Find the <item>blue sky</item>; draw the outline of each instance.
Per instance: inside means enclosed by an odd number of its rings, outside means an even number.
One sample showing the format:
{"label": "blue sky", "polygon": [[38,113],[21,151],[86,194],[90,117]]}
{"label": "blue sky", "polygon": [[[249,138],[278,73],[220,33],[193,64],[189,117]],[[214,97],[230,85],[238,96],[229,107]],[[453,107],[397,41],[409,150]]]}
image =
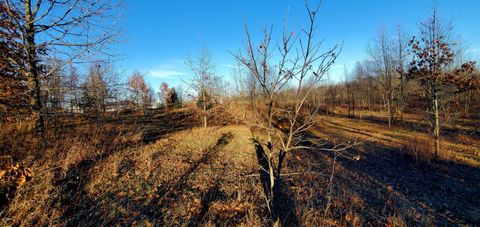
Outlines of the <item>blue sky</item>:
{"label": "blue sky", "polygon": [[[244,35],[243,25],[246,20],[254,40],[259,40],[261,37],[259,32],[261,27],[274,25],[274,38],[281,31],[284,17],[288,14],[289,20],[289,29],[296,32],[308,24],[303,0],[169,0],[144,0],[138,1],[126,0],[125,21],[120,43],[115,46],[115,51],[122,54],[122,59],[117,63],[119,68],[125,70],[127,75],[136,69],[143,72],[148,83],[156,90],[163,81],[175,86],[181,83],[180,77],[187,81],[190,73],[185,67],[184,59],[197,53],[203,46],[211,51],[218,73],[228,79],[234,60],[229,51],[235,51],[242,46]],[[331,80],[337,81],[343,78],[343,66],[353,67],[354,63],[367,57],[366,47],[382,26],[392,31],[399,23],[407,33],[414,35],[419,21],[427,17],[430,12],[432,0],[374,0],[370,1],[338,0],[324,0],[318,15],[317,31],[318,37],[325,39],[324,48],[344,41],[344,48],[330,74]],[[480,32],[478,23],[480,22],[480,1],[476,0],[437,0],[438,9],[441,17],[454,20],[456,33],[462,36],[470,56],[479,59],[480,54]]]}

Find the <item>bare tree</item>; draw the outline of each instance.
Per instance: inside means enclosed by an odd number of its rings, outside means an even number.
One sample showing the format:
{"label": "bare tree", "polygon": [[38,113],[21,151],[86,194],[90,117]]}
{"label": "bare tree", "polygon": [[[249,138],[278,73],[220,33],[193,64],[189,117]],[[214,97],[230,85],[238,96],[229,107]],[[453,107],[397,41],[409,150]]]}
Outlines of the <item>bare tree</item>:
{"label": "bare tree", "polygon": [[355,117],[355,104],[356,106],[355,99],[355,93],[356,95],[355,86],[356,88],[354,78],[352,78],[347,69],[345,65],[344,67],[344,75],[345,79],[344,83],[346,91],[346,96],[348,108],[348,117]]}
{"label": "bare tree", "polygon": [[[54,53],[55,58],[60,59],[66,64],[73,62],[88,54],[95,52],[101,53],[104,46],[116,36],[118,26],[113,25],[118,21],[112,22],[107,21],[118,14],[115,9],[120,5],[117,1],[93,0],[72,0],[58,1],[50,0],[46,1],[42,0],[4,0],[5,8],[11,22],[15,24],[19,32],[26,64],[25,71],[30,92],[30,105],[33,110],[33,117],[36,127],[42,139],[45,131],[44,122],[44,118],[41,112],[42,110],[40,79],[41,72],[40,67],[42,59],[49,52]],[[46,78],[56,69],[51,68],[49,71],[43,73]]]}
{"label": "bare tree", "polygon": [[376,82],[380,85],[381,91],[385,96],[387,106],[388,122],[388,126],[391,127],[392,118],[393,114],[393,106],[395,97],[394,92],[395,89],[394,84],[394,77],[395,73],[394,62],[394,54],[392,50],[392,43],[389,38],[387,32],[382,28],[379,32],[378,36],[373,42],[368,51],[375,64],[376,72]]}
{"label": "bare tree", "polygon": [[106,112],[106,102],[108,94],[107,83],[105,77],[105,73],[103,65],[96,63],[92,63],[89,68],[89,71],[87,77],[82,85],[82,98],[81,105],[84,113],[88,114],[98,119],[102,113]]}
{"label": "bare tree", "polygon": [[202,108],[203,122],[204,128],[208,127],[207,126],[207,122],[208,110],[213,107],[214,97],[216,94],[216,86],[220,80],[220,77],[216,74],[215,65],[213,64],[211,55],[207,49],[202,49],[199,54],[195,59],[191,58],[187,58],[185,62],[187,67],[193,74],[191,81],[187,83],[197,94],[198,99],[197,104]]}
{"label": "bare tree", "polygon": [[80,97],[78,89],[79,87],[79,76],[77,72],[77,70],[74,66],[70,66],[70,71],[67,77],[66,86],[68,92],[67,93],[67,100],[69,100],[69,105],[71,114],[72,113],[78,111],[79,105],[79,97]]}
{"label": "bare tree", "polygon": [[235,95],[240,103],[243,112],[242,119],[246,118],[247,105],[244,100],[248,97],[248,84],[247,82],[249,77],[247,76],[247,72],[248,72],[242,64],[237,61],[235,66],[231,69],[231,74],[234,80],[235,91]]}
{"label": "bare tree", "polygon": [[159,89],[158,95],[161,102],[162,102],[165,109],[168,108],[167,102],[169,89],[168,84],[166,82],[162,82]]}
{"label": "bare tree", "polygon": [[[242,50],[234,55],[236,59],[249,69],[250,75],[257,80],[259,87],[259,93],[266,104],[265,123],[255,125],[266,131],[267,139],[264,155],[268,163],[268,167],[270,194],[270,204],[273,200],[273,190],[276,184],[280,179],[283,162],[287,154],[293,150],[305,148],[309,149],[313,147],[306,144],[303,136],[317,121],[316,115],[319,110],[320,106],[306,106],[306,101],[311,95],[335,61],[341,48],[338,44],[322,53],[321,43],[315,40],[315,25],[320,3],[312,9],[307,1],[306,5],[309,21],[308,27],[296,36],[292,32],[288,32],[284,29],[281,41],[276,45],[272,45],[272,28],[263,30],[263,39],[258,43],[254,43],[245,24],[245,31],[246,39]],[[277,106],[281,92],[286,89],[294,93],[288,96],[293,100],[282,100],[286,106]],[[277,117],[282,118],[287,124],[279,130],[275,130]],[[274,53],[278,55],[278,64],[273,64],[271,58]],[[280,142],[274,147],[274,138],[275,134]]]}
{"label": "bare tree", "polygon": [[42,78],[41,88],[42,100],[46,112],[50,111],[55,112],[63,109],[63,104],[65,99],[66,93],[66,83],[65,79],[66,79],[65,73],[62,67],[58,66],[59,62],[55,61],[46,66],[48,69],[53,68],[52,72],[50,73],[49,77]]}
{"label": "bare tree", "polygon": [[408,47],[407,43],[408,41],[406,37],[405,33],[400,26],[397,26],[396,33],[396,44],[394,47],[394,51],[396,52],[395,57],[395,70],[399,77],[398,79],[399,81],[397,87],[398,87],[397,104],[397,108],[400,112],[400,121],[403,121],[403,114],[406,100],[406,94],[408,86],[408,81],[406,78],[407,71],[406,66],[407,68],[406,60],[408,53],[407,54]]}

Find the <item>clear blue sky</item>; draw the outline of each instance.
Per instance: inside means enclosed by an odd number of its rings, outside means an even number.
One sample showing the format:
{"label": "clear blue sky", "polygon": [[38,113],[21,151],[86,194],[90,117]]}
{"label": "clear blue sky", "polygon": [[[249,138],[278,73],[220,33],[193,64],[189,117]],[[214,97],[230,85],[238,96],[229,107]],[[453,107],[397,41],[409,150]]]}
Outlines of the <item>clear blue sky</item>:
{"label": "clear blue sky", "polygon": [[[217,67],[217,72],[227,78],[234,60],[229,51],[235,51],[241,47],[244,36],[243,25],[246,20],[254,40],[259,40],[260,27],[273,25],[278,34],[282,27],[284,17],[288,12],[290,30],[297,32],[307,24],[304,1],[300,0],[140,0],[126,0],[125,22],[120,42],[114,49],[125,56],[118,63],[118,67],[128,74],[134,70],[138,70],[146,74],[145,78],[154,89],[158,91],[159,84],[164,81],[175,86],[180,83],[179,76],[188,80],[189,74],[184,65],[184,60],[187,56],[196,54],[201,47],[206,47],[212,52],[214,62]],[[344,48],[336,64],[332,69],[330,77],[336,82],[342,78],[343,66],[352,67],[356,61],[366,58],[366,46],[382,26],[392,31],[399,23],[407,33],[414,34],[419,21],[427,17],[430,12],[432,0],[374,0],[370,1],[350,0],[324,0],[318,16],[317,31],[318,37],[325,39],[325,48],[336,43],[344,42]],[[480,25],[480,0],[437,0],[438,9],[441,17],[454,20],[456,27],[456,34],[460,35],[467,45],[469,55],[478,59],[480,55]]]}

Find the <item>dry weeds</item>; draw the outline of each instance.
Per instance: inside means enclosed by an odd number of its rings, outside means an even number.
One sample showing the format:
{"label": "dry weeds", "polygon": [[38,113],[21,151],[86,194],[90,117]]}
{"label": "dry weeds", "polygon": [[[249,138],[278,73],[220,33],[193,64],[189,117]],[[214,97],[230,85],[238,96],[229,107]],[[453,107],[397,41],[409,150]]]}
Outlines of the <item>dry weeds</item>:
{"label": "dry weeds", "polygon": [[[189,114],[189,110],[185,109],[162,113],[156,113],[138,129],[118,125],[107,128],[111,133],[108,139],[100,128],[90,128],[89,136],[83,135],[68,138],[44,150],[42,160],[32,155],[24,157],[20,164],[31,168],[35,176],[18,189],[8,206],[1,214],[1,225],[152,225],[259,226],[272,224],[263,196],[264,192],[258,174],[258,162],[251,139],[252,135],[250,128],[244,125],[223,125],[236,121],[232,120],[206,129],[190,127],[187,123],[196,125],[195,117]],[[287,199],[293,203],[295,217],[301,225],[359,226],[370,225],[401,226],[424,225],[473,225],[479,223],[480,185],[480,171],[473,165],[476,159],[468,158],[469,165],[452,162],[429,162],[428,134],[399,127],[389,131],[383,126],[365,120],[325,117],[313,132],[316,137],[339,141],[346,141],[356,137],[367,140],[365,144],[346,151],[354,157],[361,157],[355,160],[338,157],[336,166],[330,208],[325,212],[328,201],[328,187],[333,157],[329,152],[301,150],[291,153],[286,161],[284,181]],[[474,146],[478,141],[457,136],[453,140],[449,139],[442,145],[458,157],[469,151],[476,156]],[[155,129],[164,125],[177,130]],[[460,145],[457,140],[465,141]]]}

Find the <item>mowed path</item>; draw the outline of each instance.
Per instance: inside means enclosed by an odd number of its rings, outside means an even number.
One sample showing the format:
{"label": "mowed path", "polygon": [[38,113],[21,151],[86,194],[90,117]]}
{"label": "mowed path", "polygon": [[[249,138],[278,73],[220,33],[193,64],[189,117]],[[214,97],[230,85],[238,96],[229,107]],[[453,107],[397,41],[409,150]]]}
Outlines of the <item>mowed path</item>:
{"label": "mowed path", "polygon": [[90,169],[87,183],[82,188],[85,198],[76,208],[76,216],[71,216],[67,223],[83,225],[98,224],[98,219],[104,219],[106,225],[115,224],[194,225],[205,224],[240,225],[261,225],[260,221],[266,217],[261,185],[256,177],[243,177],[247,174],[258,173],[257,161],[254,150],[249,129],[243,126],[229,126],[225,127],[196,128],[175,133],[150,144],[113,154]]}
{"label": "mowed path", "polygon": [[[400,150],[410,149],[413,146],[421,146],[432,152],[433,142],[431,135],[425,132],[411,130],[403,126],[393,126],[389,128],[385,125],[374,123],[367,120],[356,119],[341,117],[337,117],[321,116],[317,127],[312,131],[317,137],[324,138],[346,140],[352,140],[357,139],[361,141],[366,141],[376,143],[376,144]],[[480,168],[480,141],[474,137],[458,133],[455,137],[450,136],[442,139],[441,144],[443,158],[447,160],[451,160]]]}
{"label": "mowed path", "polygon": [[341,142],[364,141],[364,143],[345,152],[345,156],[360,157],[357,161],[339,156],[336,160],[330,209],[326,215],[322,212],[327,205],[329,189],[329,179],[333,163],[333,152],[299,151],[293,152],[293,158],[289,160],[288,171],[306,173],[288,177],[288,181],[296,195],[297,204],[303,204],[303,207],[297,207],[297,213],[301,214],[304,222],[316,223],[324,218],[333,225],[405,225],[409,226],[424,225],[441,225],[480,224],[480,171],[478,167],[478,148],[474,145],[479,141],[472,141],[473,144],[459,144],[447,140],[441,146],[456,157],[448,161],[432,162],[417,162],[404,151],[411,143],[428,141],[428,134],[420,132],[413,132],[400,127],[389,128],[385,126],[362,120],[337,117],[322,116],[310,133],[318,137]]}

